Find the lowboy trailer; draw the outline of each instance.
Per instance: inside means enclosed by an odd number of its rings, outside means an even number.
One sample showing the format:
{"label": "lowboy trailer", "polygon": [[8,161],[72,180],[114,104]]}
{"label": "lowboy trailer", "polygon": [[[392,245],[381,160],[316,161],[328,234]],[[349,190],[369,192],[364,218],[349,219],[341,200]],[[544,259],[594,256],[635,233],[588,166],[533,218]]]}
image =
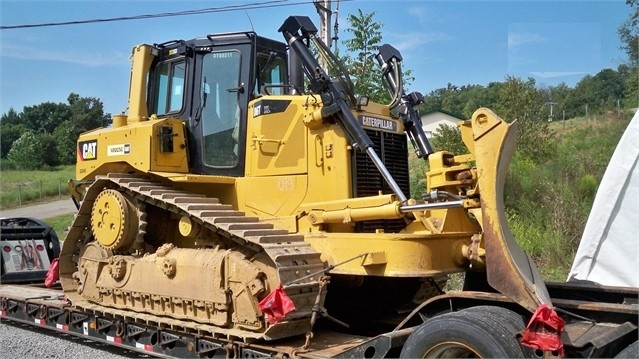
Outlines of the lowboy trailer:
{"label": "lowboy trailer", "polygon": [[[498,312],[504,309],[517,310],[517,304],[500,294],[468,291],[451,292],[434,297],[408,315],[401,325],[388,332],[374,336],[351,335],[333,328],[318,327],[307,341],[308,336],[272,341],[247,341],[228,335],[216,334],[215,328],[205,325],[190,325],[168,318],[139,313],[132,316],[130,312],[114,309],[105,310],[99,306],[85,310],[77,310],[66,299],[62,290],[31,285],[0,285],[0,318],[61,332],[158,357],[201,358],[224,357],[254,358],[258,357],[343,358],[373,358],[398,357],[409,336],[420,328],[424,328],[423,321],[428,322],[427,313],[431,313],[431,318],[454,316],[461,318],[477,316],[480,311]],[[566,322],[562,337],[566,357],[633,357],[637,356],[637,332],[639,313],[639,291],[635,288],[597,286],[590,284],[546,283],[556,310]],[[543,353],[521,345],[524,357],[543,357]]]}

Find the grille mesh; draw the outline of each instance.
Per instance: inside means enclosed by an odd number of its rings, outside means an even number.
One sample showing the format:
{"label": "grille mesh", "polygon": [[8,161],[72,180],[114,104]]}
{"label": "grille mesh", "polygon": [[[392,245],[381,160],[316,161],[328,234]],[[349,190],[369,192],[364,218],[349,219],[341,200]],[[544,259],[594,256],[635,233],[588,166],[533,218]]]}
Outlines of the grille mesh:
{"label": "grille mesh", "polygon": [[[366,132],[373,143],[375,151],[382,161],[405,195],[410,195],[410,183],[408,166],[407,145],[406,135],[400,134],[367,130]],[[355,197],[375,196],[381,191],[385,194],[390,194],[392,191],[379,172],[374,164],[364,152],[354,150],[353,161],[353,193]],[[403,219],[397,220],[384,220],[359,222],[356,227],[356,232],[373,232],[377,229],[382,229],[388,233],[395,233],[406,227]]]}

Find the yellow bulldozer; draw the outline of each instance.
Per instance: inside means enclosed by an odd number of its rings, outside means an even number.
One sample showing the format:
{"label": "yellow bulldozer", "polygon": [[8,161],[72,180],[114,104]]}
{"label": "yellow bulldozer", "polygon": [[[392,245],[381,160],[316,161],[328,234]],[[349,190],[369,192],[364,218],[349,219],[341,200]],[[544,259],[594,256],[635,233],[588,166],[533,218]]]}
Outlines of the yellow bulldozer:
{"label": "yellow bulldozer", "polygon": [[[416,108],[424,99],[418,92],[406,93],[402,85],[401,54],[389,44],[381,46],[376,57],[392,101],[381,105],[356,92],[344,64],[316,37],[317,30],[308,17],[290,16],[280,28],[284,42],[264,38],[248,31],[133,47],[128,113],[114,116],[112,126],[83,133],[78,140],[77,179],[69,183],[78,210],[62,248],[59,274],[65,295],[77,309],[132,319],[129,323],[156,323],[159,327],[233,342],[270,343],[306,335],[305,349],[312,347],[313,334],[327,328],[359,335],[375,336],[410,326],[441,291],[447,274],[465,272],[464,290],[437,302],[432,312],[446,312],[480,305],[502,303],[486,311],[500,316],[487,320],[471,315],[488,337],[514,336],[523,329],[523,318],[545,304],[552,308],[549,293],[530,258],[519,248],[505,223],[502,195],[504,178],[514,147],[516,123],[509,124],[484,107],[458,126],[469,154],[459,155],[431,149]],[[422,198],[409,198],[409,151],[428,164],[427,189]],[[450,342],[440,354],[465,353],[481,356],[522,356],[519,344],[486,354],[468,342]],[[403,356],[419,355],[423,338],[410,336]]]}

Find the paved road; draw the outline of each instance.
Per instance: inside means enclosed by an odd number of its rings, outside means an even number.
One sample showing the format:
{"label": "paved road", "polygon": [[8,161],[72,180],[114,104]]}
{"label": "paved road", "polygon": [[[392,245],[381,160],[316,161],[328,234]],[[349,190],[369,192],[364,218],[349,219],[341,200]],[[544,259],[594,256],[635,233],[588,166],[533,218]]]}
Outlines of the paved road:
{"label": "paved road", "polygon": [[41,204],[24,206],[10,209],[0,209],[0,217],[33,217],[41,219],[45,219],[57,216],[75,212],[76,208],[73,202],[70,198],[63,199]]}

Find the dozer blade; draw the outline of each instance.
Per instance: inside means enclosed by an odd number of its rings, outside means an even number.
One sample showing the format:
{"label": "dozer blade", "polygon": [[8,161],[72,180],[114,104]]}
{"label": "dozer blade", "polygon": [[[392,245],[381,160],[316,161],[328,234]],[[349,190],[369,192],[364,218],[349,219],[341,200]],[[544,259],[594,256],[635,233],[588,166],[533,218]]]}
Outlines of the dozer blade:
{"label": "dozer blade", "polygon": [[[516,134],[518,125],[516,121],[509,125],[490,110],[485,108],[480,108],[473,114],[472,123],[474,142],[474,146],[481,200],[482,222],[484,240],[486,253],[486,266],[488,282],[492,287],[534,313],[540,304],[546,304],[552,308],[551,300],[546,287],[534,263],[518,244],[512,234],[507,224],[503,199],[503,191],[505,179],[509,165],[515,146]],[[500,155],[495,158],[495,152]]]}

